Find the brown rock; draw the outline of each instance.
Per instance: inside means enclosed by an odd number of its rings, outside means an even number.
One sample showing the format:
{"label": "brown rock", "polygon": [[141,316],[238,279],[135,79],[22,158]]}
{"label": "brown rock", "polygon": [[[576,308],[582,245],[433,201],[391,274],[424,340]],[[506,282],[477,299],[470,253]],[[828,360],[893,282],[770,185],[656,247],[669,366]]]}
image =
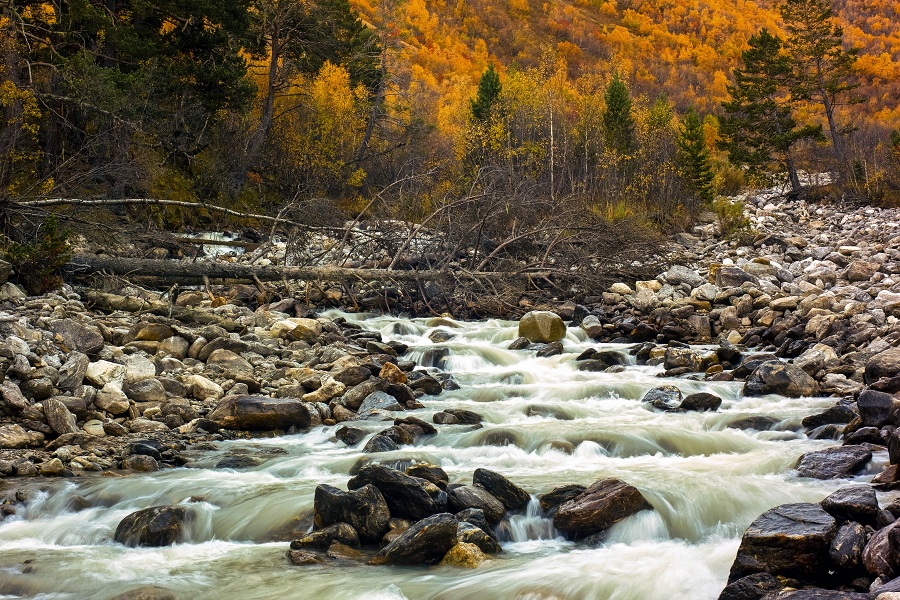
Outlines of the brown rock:
{"label": "brown rock", "polygon": [[556,528],[571,535],[578,536],[585,536],[601,532],[621,520],[640,511],[652,508],[637,488],[617,479],[604,479],[596,482],[581,494],[561,505],[554,516],[553,523]]}

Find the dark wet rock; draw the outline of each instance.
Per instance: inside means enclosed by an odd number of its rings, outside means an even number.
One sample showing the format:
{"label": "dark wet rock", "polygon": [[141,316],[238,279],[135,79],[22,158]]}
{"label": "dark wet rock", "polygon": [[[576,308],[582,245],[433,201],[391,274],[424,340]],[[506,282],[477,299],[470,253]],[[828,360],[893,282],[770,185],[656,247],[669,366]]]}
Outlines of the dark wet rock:
{"label": "dark wet rock", "polygon": [[390,510],[391,516],[416,521],[437,513],[446,512],[448,507],[448,494],[429,481],[417,477],[413,477],[394,469],[379,464],[369,464],[362,467],[357,475],[348,481],[348,488],[352,490],[371,484],[381,492]]}
{"label": "dark wet rock", "polygon": [[154,547],[165,546],[180,542],[184,539],[187,514],[186,508],[182,506],[159,506],[138,511],[129,515],[122,520],[117,527],[114,536],[115,542],[129,546],[149,546]]}
{"label": "dark wet rock", "polygon": [[766,431],[770,429],[779,422],[778,418],[762,415],[751,416],[740,418],[728,424],[728,427],[737,429],[748,430]]}
{"label": "dark wet rock", "polygon": [[562,354],[564,350],[562,342],[551,342],[553,343],[548,343],[539,348],[536,353],[536,357],[549,357],[556,356]]}
{"label": "dark wet rock", "polygon": [[777,361],[778,357],[774,354],[768,353],[760,353],[747,356],[742,360],[738,366],[734,368],[733,373],[735,378],[745,378],[748,376],[762,364],[766,362]]}
{"label": "dark wet rock", "polygon": [[867,363],[865,368],[864,377],[865,383],[870,384],[875,382],[882,378],[891,378],[900,375],[900,347],[895,347],[886,350],[870,358]]}
{"label": "dark wet rock", "polygon": [[351,524],[339,522],[322,529],[312,532],[298,539],[292,541],[290,545],[290,549],[297,550],[306,548],[327,549],[333,542],[339,542],[345,545],[356,548],[360,546],[360,539],[358,534]]}
{"label": "dark wet rock", "polygon": [[449,507],[455,512],[473,508],[482,510],[490,524],[495,525],[501,521],[505,513],[505,507],[500,501],[483,488],[475,485],[452,488],[448,493]]}
{"label": "dark wet rock", "polygon": [[502,551],[500,544],[491,536],[481,528],[468,522],[461,522],[458,523],[457,536],[457,541],[463,543],[471,543],[477,545],[484,553],[498,553]]}
{"label": "dark wet rock", "polygon": [[875,491],[870,485],[851,485],[839,489],[825,498],[821,503],[823,509],[840,521],[857,521],[864,524],[874,524],[880,510]]}
{"label": "dark wet rock", "polygon": [[335,433],[336,438],[348,446],[354,446],[360,443],[369,433],[364,430],[359,428],[347,426],[341,426]]}
{"label": "dark wet rock", "polygon": [[483,468],[479,468],[474,472],[473,479],[474,484],[483,488],[502,503],[507,510],[515,511],[524,508],[530,502],[530,495],[520,487],[513,483],[503,475]]}
{"label": "dark wet rock", "polygon": [[519,337],[512,341],[508,347],[508,349],[513,350],[523,350],[527,348],[532,343],[529,339],[525,337]]}
{"label": "dark wet rock", "polygon": [[[861,427],[853,432],[845,432],[843,436],[843,443],[846,445],[860,445],[865,444],[884,445],[885,441],[879,428],[875,427]],[[900,461],[900,446],[897,447],[898,453],[895,457]],[[888,445],[890,449],[890,439]]]}
{"label": "dark wet rock", "polygon": [[820,479],[829,479],[850,477],[864,468],[872,457],[872,451],[863,446],[841,446],[808,453],[802,456],[797,465],[798,476]]}
{"label": "dark wet rock", "polygon": [[361,452],[368,453],[376,453],[396,451],[400,449],[400,444],[390,437],[379,433],[370,438]]}
{"label": "dark wet rock", "polygon": [[869,593],[851,592],[823,589],[803,589],[782,594],[775,596],[768,596],[765,600],[850,600],[876,600],[875,596]]}
{"label": "dark wet rock", "polygon": [[844,569],[854,569],[861,564],[863,551],[866,545],[866,529],[858,522],[846,522],[839,528],[832,541],[829,550],[829,554],[833,562]]}
{"label": "dark wet rock", "polygon": [[445,411],[441,411],[433,415],[432,419],[435,424],[442,425],[457,425],[462,424],[461,420],[457,417]]}
{"label": "dark wet rock", "polygon": [[399,537],[412,526],[413,523],[404,519],[391,518],[389,522],[389,530],[383,537],[381,541],[382,547],[386,546]]}
{"label": "dark wet rock", "polygon": [[601,532],[619,521],[640,511],[653,508],[636,488],[618,479],[606,479],[595,482],[581,494],[559,506],[553,518],[554,527],[573,536],[582,537]]}
{"label": "dark wet rock", "polygon": [[857,415],[848,405],[840,403],[827,409],[821,413],[805,417],[802,421],[803,428],[814,428],[829,424],[843,424],[848,423],[854,419]]}
{"label": "dark wet rock", "polygon": [[424,463],[420,463],[411,466],[405,470],[407,475],[427,480],[434,484],[440,488],[446,490],[449,480],[447,473],[440,467],[435,465]]}
{"label": "dark wet rock", "polygon": [[470,508],[459,512],[455,516],[460,523],[465,522],[471,524],[481,529],[491,537],[496,539],[496,536],[492,527],[488,522],[483,510],[475,508]]}
{"label": "dark wet rock", "polygon": [[457,532],[459,523],[453,515],[448,513],[440,513],[420,520],[382,550],[372,562],[376,564],[411,565],[420,565],[437,564],[451,548],[457,544]]}
{"label": "dark wet rock", "polygon": [[729,582],[733,582],[748,575],[763,572],[809,581],[825,574],[830,564],[829,548],[837,528],[836,520],[817,504],[805,503],[784,504],[765,512],[753,522],[743,535],[737,556],[731,568]]}
{"label": "dark wet rock", "polygon": [[246,395],[231,395],[224,397],[207,417],[222,428],[245,430],[267,430],[295,428],[303,430],[310,428],[311,420],[309,405],[297,398],[274,398]]}
{"label": "dark wet rock", "polygon": [[443,412],[454,417],[462,424],[474,425],[479,424],[483,421],[483,417],[479,414],[465,409],[445,409]]}
{"label": "dark wet rock", "polygon": [[216,463],[215,468],[220,469],[239,469],[257,467],[265,462],[263,458],[246,455],[233,455],[231,456],[226,456]]}
{"label": "dark wet rock", "polygon": [[408,384],[411,389],[415,391],[420,390],[426,394],[431,395],[440,395],[443,391],[441,384],[437,379],[422,371],[414,371],[409,374],[409,380]]}
{"label": "dark wet rock", "polygon": [[860,418],[865,426],[881,427],[891,423],[900,408],[900,401],[894,395],[883,392],[871,390],[864,390],[857,396],[857,403]]}
{"label": "dark wet rock", "polygon": [[427,435],[433,435],[437,433],[437,429],[432,425],[414,416],[408,416],[401,419],[394,419],[394,425],[403,429],[410,433],[415,438]]}
{"label": "dark wet rock", "polygon": [[757,396],[771,394],[776,394],[791,397],[815,396],[818,392],[818,385],[815,380],[799,367],[778,361],[769,361],[760,365],[751,373],[744,386],[743,393],[747,396]]}
{"label": "dark wet rock", "polygon": [[719,396],[709,393],[701,393],[689,394],[684,398],[679,407],[681,410],[692,411],[715,411],[721,406],[722,400]]}
{"label": "dark wet rock", "polygon": [[880,529],[870,537],[864,549],[862,556],[863,565],[870,574],[879,576],[885,579],[891,579],[900,574],[900,528],[900,521],[895,521],[894,523]]}
{"label": "dark wet rock", "polygon": [[97,327],[80,323],[71,319],[61,319],[53,323],[50,328],[59,341],[68,349],[88,354],[94,354],[100,351],[104,346],[104,339],[100,331]]}
{"label": "dark wet rock", "polygon": [[770,593],[777,591],[781,587],[776,578],[768,572],[761,572],[752,574],[734,581],[725,587],[719,596],[717,600],[760,600]]}
{"label": "dark wet rock", "polygon": [[682,393],[676,386],[666,385],[654,388],[645,393],[641,400],[644,403],[648,403],[655,408],[659,410],[671,410],[677,408],[682,401]]}
{"label": "dark wet rock", "polygon": [[579,496],[587,490],[587,487],[579,484],[569,484],[554,488],[549,492],[539,497],[539,502],[542,509],[546,512],[553,512],[561,505]]}
{"label": "dark wet rock", "polygon": [[388,530],[391,514],[382,494],[374,485],[365,485],[351,491],[345,492],[335,487],[323,484],[316,487],[314,498],[314,522],[316,527],[322,529],[337,523],[347,523],[356,530],[362,543],[371,544],[379,542]]}
{"label": "dark wet rock", "polygon": [[287,555],[288,559],[293,565],[298,566],[319,565],[325,563],[324,559],[315,553],[303,550],[288,550]]}

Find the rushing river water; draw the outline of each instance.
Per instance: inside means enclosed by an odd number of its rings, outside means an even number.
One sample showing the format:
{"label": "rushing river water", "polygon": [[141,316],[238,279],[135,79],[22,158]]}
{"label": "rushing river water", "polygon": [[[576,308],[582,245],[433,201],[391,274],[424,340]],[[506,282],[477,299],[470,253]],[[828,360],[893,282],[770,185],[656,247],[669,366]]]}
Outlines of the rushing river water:
{"label": "rushing river water", "polygon": [[[348,315],[351,320],[411,346],[407,358],[452,372],[461,389],[421,399],[427,408],[410,413],[427,420],[443,408],[465,408],[485,415],[484,429],[440,425],[438,434],[395,452],[367,456],[335,440],[330,427],[281,438],[220,443],[215,451],[197,452],[187,468],[123,477],[92,477],[27,483],[28,507],[0,524],[0,598],[108,598],[139,586],[158,585],[190,600],[239,598],[499,600],[680,600],[714,600],[721,591],[744,529],[764,510],[785,502],[818,501],[845,482],[799,479],[792,468],[801,454],[836,443],[810,440],[797,431],[802,418],[834,404],[834,399],[743,398],[740,384],[657,378],[661,368],[630,364],[620,373],[577,372],[575,356],[593,344],[578,330],[570,328],[562,356],[539,358],[532,352],[505,349],[516,336],[515,323],[494,321],[440,327],[457,335],[443,344],[432,344],[428,321]],[[588,548],[564,541],[533,499],[526,515],[515,516],[499,528],[504,551],[474,571],[450,567],[411,568],[377,567],[346,562],[318,567],[295,567],[286,562],[284,532],[309,527],[315,486],[321,482],[343,487],[353,466],[364,456],[385,460],[416,459],[440,465],[454,482],[470,483],[475,468],[484,467],[502,473],[535,496],[567,483],[589,484],[600,478],[617,477],[639,488],[654,507],[614,525],[602,546]],[[111,541],[118,522],[134,510],[178,502],[192,507],[188,542],[165,548],[126,548]],[[686,394],[704,390],[723,397],[722,409],[713,413],[661,413],[649,411],[639,400],[648,389],[671,382]],[[267,458],[261,466],[236,471],[212,469],[224,454],[242,452]],[[770,416],[780,420],[772,431],[758,432],[727,428],[728,423],[749,416]],[[488,445],[500,429],[515,445]],[[383,423],[356,423],[374,433],[388,426]],[[601,347],[627,353],[627,346],[607,344]]]}

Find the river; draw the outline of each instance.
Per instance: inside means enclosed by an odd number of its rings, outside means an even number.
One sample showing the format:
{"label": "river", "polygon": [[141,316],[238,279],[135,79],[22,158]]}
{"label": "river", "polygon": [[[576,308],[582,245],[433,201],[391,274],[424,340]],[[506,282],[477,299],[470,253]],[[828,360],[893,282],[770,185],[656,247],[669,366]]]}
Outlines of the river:
{"label": "river", "polygon": [[[184,468],[122,477],[89,476],[55,480],[31,480],[18,488],[27,506],[0,524],[0,598],[106,599],[139,586],[161,586],[186,599],[270,598],[407,600],[585,600],[713,600],[723,588],[743,531],[762,511],[786,502],[818,501],[845,483],[798,478],[793,468],[800,455],[838,442],[809,440],[801,431],[800,420],[834,404],[834,398],[792,399],[776,396],[743,398],[740,383],[658,378],[661,368],[629,364],[618,374],[576,371],[575,358],[588,346],[627,353],[628,345],[592,344],[579,329],[569,328],[563,355],[540,359],[532,352],[505,349],[516,336],[516,323],[496,320],[472,323],[444,322],[440,328],[456,336],[440,345],[429,341],[430,321],[344,314],[350,320],[411,346],[406,358],[452,373],[460,389],[422,398],[425,408],[410,413],[426,420],[444,408],[465,408],[484,415],[484,427],[439,426],[439,434],[394,452],[368,456],[335,440],[332,428],[321,427],[304,434],[279,438],[220,442],[215,449],[188,453],[194,460]],[[501,473],[533,495],[527,514],[507,519],[498,530],[504,551],[477,569],[375,567],[346,562],[318,567],[293,567],[286,561],[286,530],[304,530],[311,521],[314,488],[321,482],[343,487],[360,458],[376,456],[379,460],[421,460],[442,466],[453,482],[468,483],[479,466]],[[565,483],[588,484],[607,477],[617,477],[639,488],[656,510],[643,511],[613,526],[600,547],[584,547],[564,540],[541,513],[535,497]],[[181,503],[191,506],[187,542],[164,548],[128,548],[111,542],[116,525],[129,513],[152,506]],[[686,394],[705,390],[723,397],[722,407],[713,413],[663,413],[650,411],[639,400],[652,386],[675,384]],[[266,459],[260,466],[238,470],[212,468],[225,454],[246,453]],[[727,427],[739,418],[773,416],[779,423],[764,433]],[[375,433],[388,425],[363,421],[357,425]],[[489,445],[499,437],[515,441],[507,446]],[[877,455],[871,470],[887,459]]]}

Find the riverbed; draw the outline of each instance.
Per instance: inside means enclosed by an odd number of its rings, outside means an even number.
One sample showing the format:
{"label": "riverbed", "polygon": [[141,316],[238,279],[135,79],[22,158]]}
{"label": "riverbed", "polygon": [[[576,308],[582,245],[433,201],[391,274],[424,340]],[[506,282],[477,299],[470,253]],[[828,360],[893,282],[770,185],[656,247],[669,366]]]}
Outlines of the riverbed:
{"label": "riverbed", "polygon": [[[626,345],[591,343],[580,329],[569,328],[562,355],[540,358],[533,352],[506,349],[517,334],[516,323],[494,320],[472,323],[400,319],[390,316],[340,315],[411,347],[406,356],[425,368],[450,372],[460,388],[420,399],[425,408],[406,413],[430,422],[433,414],[447,408],[464,408],[484,415],[483,427],[440,425],[437,434],[394,452],[365,454],[334,439],[334,427],[319,427],[294,436],[221,442],[206,450],[192,450],[187,466],[153,473],[25,481],[6,492],[27,500],[17,514],[0,523],[0,598],[106,599],[140,586],[159,586],[191,600],[237,598],[550,600],[713,600],[724,586],[743,531],[763,511],[786,502],[816,502],[849,481],[822,481],[797,477],[794,467],[801,454],[838,444],[831,440],[811,440],[802,432],[801,419],[834,405],[835,398],[742,397],[742,383],[658,378],[663,367],[635,365]],[[285,557],[290,533],[310,528],[314,488],[322,482],[344,488],[352,469],[364,458],[389,462],[422,461],[442,466],[452,482],[470,483],[477,467],[498,471],[533,495],[526,514],[509,517],[496,529],[504,550],[474,571],[455,567],[403,568],[337,562],[323,566],[292,567]],[[612,476],[637,487],[654,507],[613,525],[600,546],[588,547],[565,540],[541,511],[536,498],[557,486],[571,483],[588,484]],[[164,504],[187,504],[190,516],[187,542],[164,548],[128,548],[111,541],[117,524],[132,511]],[[639,400],[648,389],[665,384],[677,385],[683,393],[710,392],[724,399],[716,412],[656,412]],[[618,373],[577,371],[575,357],[590,347],[621,352],[627,363]],[[262,464],[237,470],[213,468],[224,455],[249,454]],[[743,418],[772,417],[778,422],[767,431],[728,427]],[[876,454],[863,481],[885,464],[887,457]],[[454,337],[436,344],[428,337],[437,328]],[[374,433],[386,427],[383,422],[352,423]]]}

